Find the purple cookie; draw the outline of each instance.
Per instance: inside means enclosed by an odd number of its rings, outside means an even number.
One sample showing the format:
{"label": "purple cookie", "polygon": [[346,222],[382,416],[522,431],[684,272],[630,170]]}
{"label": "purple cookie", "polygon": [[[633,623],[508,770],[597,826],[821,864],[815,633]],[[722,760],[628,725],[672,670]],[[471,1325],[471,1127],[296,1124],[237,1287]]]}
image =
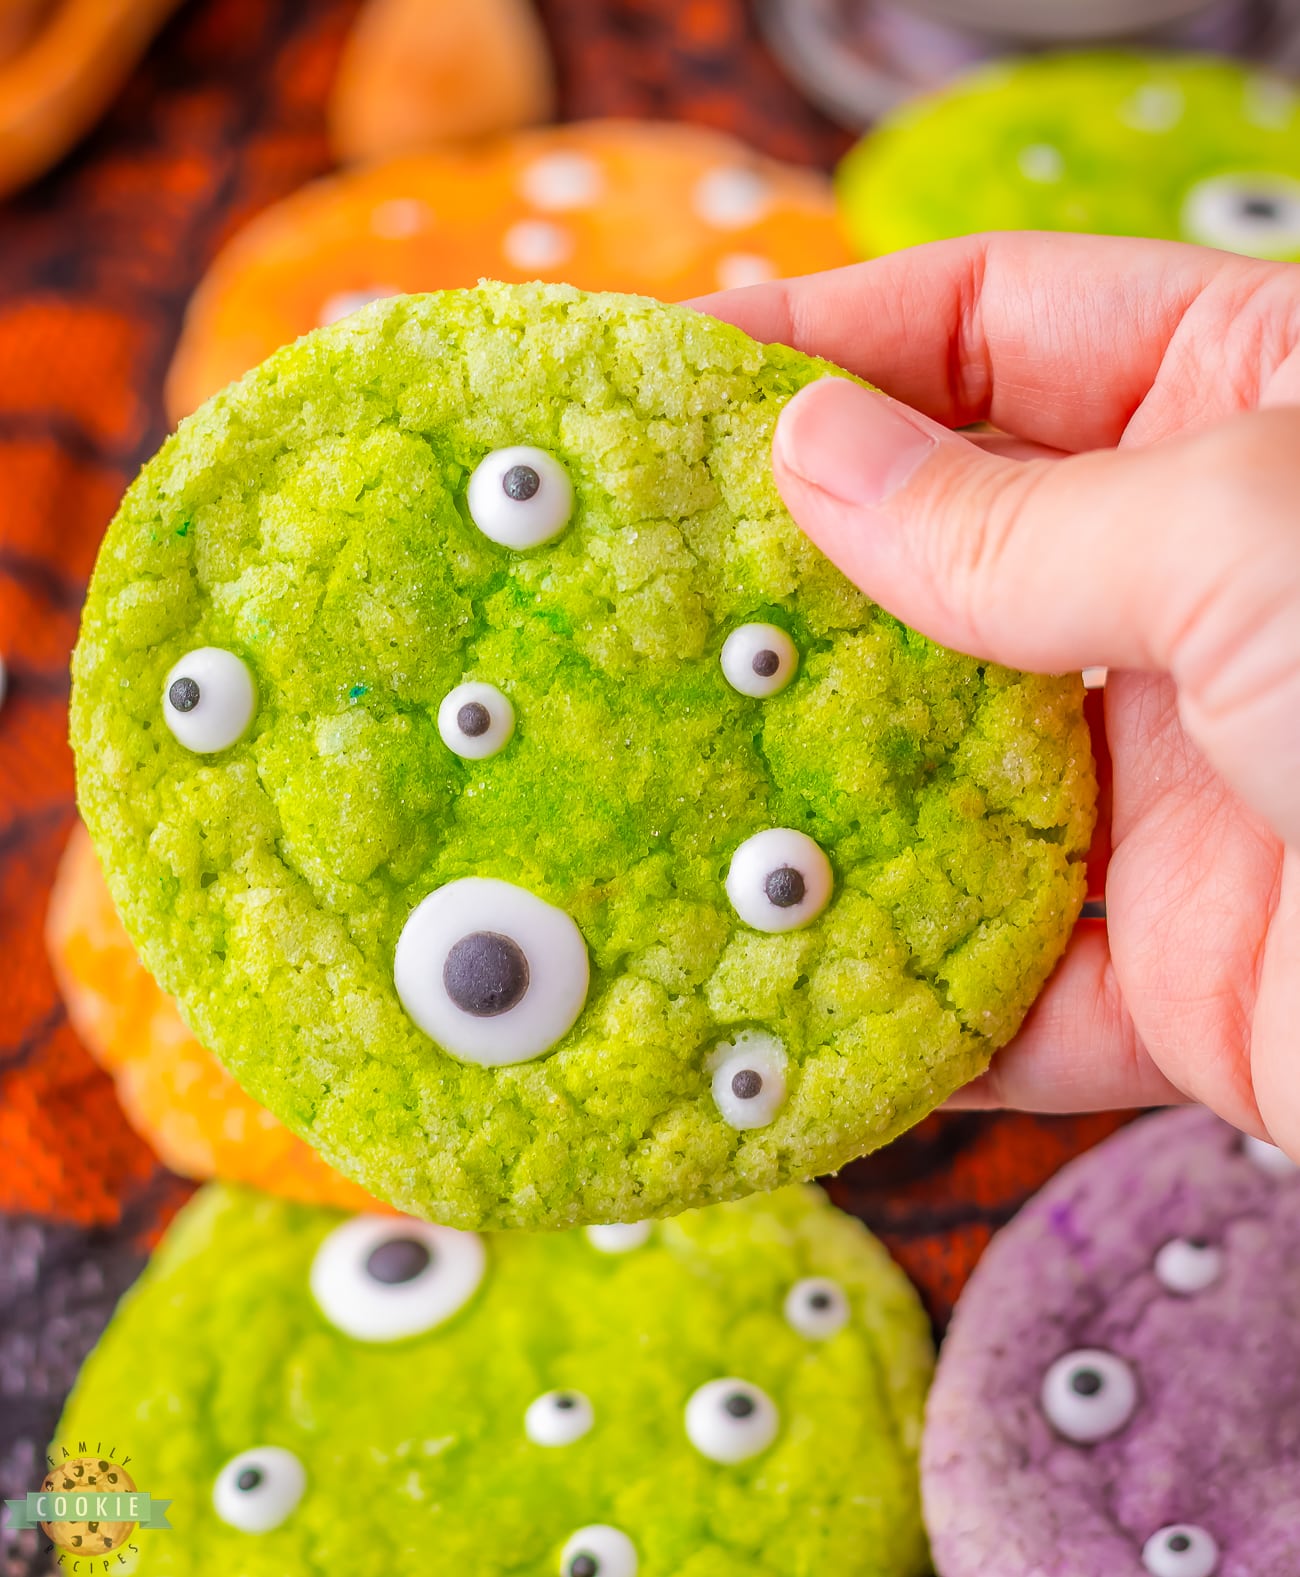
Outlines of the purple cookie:
{"label": "purple cookie", "polygon": [[922,1457],[926,1516],[940,1577],[1297,1577],[1300,1572],[1300,1171],[1276,1149],[1243,1137],[1204,1111],[1186,1108],[1142,1119],[1067,1166],[997,1235],[957,1305],[930,1399]]}

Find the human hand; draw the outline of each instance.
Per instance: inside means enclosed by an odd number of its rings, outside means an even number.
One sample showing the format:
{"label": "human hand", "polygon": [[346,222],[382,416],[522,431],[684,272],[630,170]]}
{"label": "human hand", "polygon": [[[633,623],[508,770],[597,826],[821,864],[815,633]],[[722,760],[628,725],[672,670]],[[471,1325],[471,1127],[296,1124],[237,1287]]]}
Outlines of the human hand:
{"label": "human hand", "polygon": [[[892,400],[832,378],[803,389],[782,413],[773,447],[775,478],[796,521],[858,586],[902,619],[943,644],[1009,666],[1053,672],[1106,664],[1105,725],[1114,772],[1107,929],[1083,928],[1017,1037],[958,1101],[1059,1111],[1196,1099],[1300,1159],[1300,269],[1172,244],[1064,235],[992,235],[936,244],[824,275],[748,288],[694,303],[757,336],[826,357],[882,386]],[[1017,442],[985,445],[948,430],[984,419]]]}

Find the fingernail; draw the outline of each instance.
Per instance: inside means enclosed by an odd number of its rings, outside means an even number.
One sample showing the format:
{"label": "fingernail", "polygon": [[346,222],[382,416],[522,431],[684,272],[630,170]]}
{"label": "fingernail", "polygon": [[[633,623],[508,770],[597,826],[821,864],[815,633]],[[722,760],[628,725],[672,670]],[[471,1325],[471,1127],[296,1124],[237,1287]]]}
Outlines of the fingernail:
{"label": "fingernail", "polygon": [[862,506],[878,506],[905,485],[938,444],[924,417],[915,416],[908,408],[845,379],[827,376],[799,391],[783,410],[777,425],[773,448],[782,464],[802,480],[845,503]]}

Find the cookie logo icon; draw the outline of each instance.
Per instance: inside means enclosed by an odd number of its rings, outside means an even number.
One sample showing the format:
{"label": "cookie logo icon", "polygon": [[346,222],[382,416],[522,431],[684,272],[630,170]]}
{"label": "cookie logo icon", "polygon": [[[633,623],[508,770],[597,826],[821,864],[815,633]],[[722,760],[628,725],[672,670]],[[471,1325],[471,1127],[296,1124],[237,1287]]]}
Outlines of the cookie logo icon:
{"label": "cookie logo icon", "polygon": [[57,1550],[80,1556],[99,1556],[120,1548],[127,1543],[136,1525],[134,1521],[104,1521],[89,1515],[99,1508],[97,1504],[101,1497],[134,1494],[136,1486],[125,1468],[110,1460],[92,1457],[77,1457],[51,1470],[42,1483],[41,1492],[54,1498],[54,1505],[62,1503],[75,1515],[81,1511],[84,1496],[86,1520],[43,1521],[40,1526]]}

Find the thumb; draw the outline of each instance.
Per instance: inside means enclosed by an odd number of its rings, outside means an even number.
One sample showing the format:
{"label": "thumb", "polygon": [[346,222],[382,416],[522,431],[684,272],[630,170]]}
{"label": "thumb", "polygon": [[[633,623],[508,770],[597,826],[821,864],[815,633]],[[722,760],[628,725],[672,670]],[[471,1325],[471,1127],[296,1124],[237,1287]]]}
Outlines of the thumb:
{"label": "thumb", "polygon": [[1094,664],[1168,672],[1175,678],[1185,725],[1220,772],[1295,845],[1300,838],[1300,568],[1300,408],[1248,413],[1212,429],[1151,446],[1024,462],[993,454],[910,409],[845,379],[828,377],[800,391],[781,414],[773,446],[775,477],[795,520],[848,577],[895,615],[944,645],[1011,666],[1056,673]]}

